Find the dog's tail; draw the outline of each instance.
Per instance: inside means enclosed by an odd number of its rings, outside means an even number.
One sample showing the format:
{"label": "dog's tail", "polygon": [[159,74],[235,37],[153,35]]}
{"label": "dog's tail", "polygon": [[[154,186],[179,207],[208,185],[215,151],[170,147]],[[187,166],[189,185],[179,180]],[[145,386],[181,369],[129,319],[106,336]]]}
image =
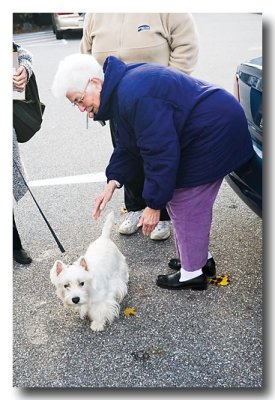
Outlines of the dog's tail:
{"label": "dog's tail", "polygon": [[108,238],[110,237],[112,227],[114,219],[114,213],[112,210],[107,216],[107,217],[102,230],[102,234],[101,236]]}

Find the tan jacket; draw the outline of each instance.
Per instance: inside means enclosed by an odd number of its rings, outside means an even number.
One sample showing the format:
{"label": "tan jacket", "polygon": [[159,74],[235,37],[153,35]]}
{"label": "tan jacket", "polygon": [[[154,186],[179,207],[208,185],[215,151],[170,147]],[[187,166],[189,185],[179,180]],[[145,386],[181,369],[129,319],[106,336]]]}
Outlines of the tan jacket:
{"label": "tan jacket", "polygon": [[195,24],[192,15],[187,13],[172,13],[168,14],[162,13],[88,13],[85,17],[83,36],[81,42],[80,49],[82,53],[92,54],[98,61],[102,65],[109,55],[113,55],[127,63],[145,61],[164,65],[174,67],[188,74],[192,72],[197,61],[198,55],[198,36]]}

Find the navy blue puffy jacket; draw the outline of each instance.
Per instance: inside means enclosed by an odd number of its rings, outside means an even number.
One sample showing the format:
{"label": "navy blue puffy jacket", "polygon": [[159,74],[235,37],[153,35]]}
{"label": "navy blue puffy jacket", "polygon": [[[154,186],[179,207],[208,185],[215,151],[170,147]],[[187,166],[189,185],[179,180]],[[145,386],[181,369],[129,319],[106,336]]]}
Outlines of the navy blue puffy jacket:
{"label": "navy blue puffy jacket", "polygon": [[146,63],[126,64],[111,55],[106,60],[104,66],[105,77],[101,94],[101,103],[95,120],[103,120],[114,119],[117,126],[117,143],[106,171],[107,180],[116,179],[122,184],[130,180],[144,167],[145,177],[143,196],[148,206],[155,209],[162,209],[171,198],[175,189],[193,187],[213,182],[226,175],[249,160],[254,153],[245,115],[239,103],[230,93],[219,87],[189,76],[172,68]]}

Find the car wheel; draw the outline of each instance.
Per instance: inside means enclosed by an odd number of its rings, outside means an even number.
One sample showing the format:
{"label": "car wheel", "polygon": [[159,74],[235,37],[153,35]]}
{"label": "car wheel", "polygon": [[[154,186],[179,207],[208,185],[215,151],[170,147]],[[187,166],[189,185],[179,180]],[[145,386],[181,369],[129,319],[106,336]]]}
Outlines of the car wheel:
{"label": "car wheel", "polygon": [[56,35],[56,39],[58,39],[58,40],[63,38],[63,32],[59,30],[56,30],[55,35]]}

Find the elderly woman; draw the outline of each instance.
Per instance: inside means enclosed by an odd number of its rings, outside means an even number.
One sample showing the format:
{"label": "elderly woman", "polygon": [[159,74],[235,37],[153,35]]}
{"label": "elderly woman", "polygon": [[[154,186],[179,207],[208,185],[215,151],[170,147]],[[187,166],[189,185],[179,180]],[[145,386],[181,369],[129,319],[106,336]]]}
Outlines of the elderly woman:
{"label": "elderly woman", "polygon": [[157,286],[169,289],[190,289],[201,290],[207,288],[207,277],[213,273],[207,264],[209,239],[212,220],[213,205],[224,177],[233,170],[249,162],[253,155],[253,148],[244,113],[240,105],[233,96],[221,88],[191,77],[174,69],[154,64],[142,63],[126,64],[112,56],[107,58],[102,69],[92,56],[81,54],[67,56],[60,64],[52,88],[55,96],[59,97],[63,95],[82,112],[86,111],[89,117],[99,121],[114,118],[117,126],[117,146],[114,150],[106,170],[107,185],[103,193],[97,197],[92,218],[97,219],[112,195],[115,189],[134,177],[143,165],[145,176],[143,195],[147,205],[142,214],[139,223],[144,234],[148,236],[158,223],[161,209],[166,206],[173,224],[176,246],[180,257],[181,269],[175,273],[157,276]]}
{"label": "elderly woman", "polygon": [[[134,62],[150,62],[173,67],[189,75],[193,70],[198,58],[199,39],[194,19],[190,13],[86,13],[80,47],[81,53],[92,54],[102,66],[107,56],[112,55],[127,63]],[[124,221],[120,224],[118,229],[121,234],[130,235],[138,231],[137,225],[142,211],[146,206],[142,194],[144,183],[144,174],[142,169],[137,176],[124,184],[124,201],[127,212]],[[165,240],[171,235],[170,220],[166,207],[160,211],[160,222],[150,234],[151,240]],[[111,118],[109,124],[114,148],[116,141],[116,129]]]}

